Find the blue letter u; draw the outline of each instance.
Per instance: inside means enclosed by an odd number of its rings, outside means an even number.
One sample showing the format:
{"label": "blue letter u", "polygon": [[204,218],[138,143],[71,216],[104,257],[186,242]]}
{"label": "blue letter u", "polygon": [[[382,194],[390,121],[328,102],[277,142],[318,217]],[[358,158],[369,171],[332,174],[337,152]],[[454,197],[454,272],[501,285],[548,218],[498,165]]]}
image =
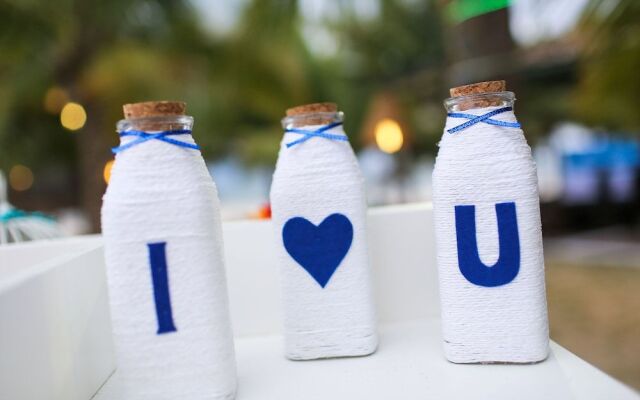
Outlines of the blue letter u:
{"label": "blue letter u", "polygon": [[468,281],[479,286],[492,287],[504,285],[510,282],[517,276],[520,266],[520,253],[519,238],[515,203],[510,202],[506,203],[499,203],[495,205],[497,217],[499,244],[499,258],[493,266],[487,267],[480,259],[477,245],[475,211],[475,206],[471,205],[455,206],[455,212],[458,256],[459,267],[462,274]]}

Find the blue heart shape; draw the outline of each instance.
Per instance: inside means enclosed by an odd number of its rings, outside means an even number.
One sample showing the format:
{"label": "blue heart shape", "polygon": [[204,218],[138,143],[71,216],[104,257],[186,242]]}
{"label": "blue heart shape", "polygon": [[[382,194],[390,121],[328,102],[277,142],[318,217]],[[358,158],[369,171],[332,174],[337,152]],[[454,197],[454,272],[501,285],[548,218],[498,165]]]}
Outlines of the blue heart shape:
{"label": "blue heart shape", "polygon": [[349,219],[342,214],[334,213],[323,220],[320,225],[316,226],[303,217],[295,217],[288,220],[284,225],[282,234],[285,248],[294,260],[299,264],[324,288],[346,255],[352,243],[353,237],[353,227]]}

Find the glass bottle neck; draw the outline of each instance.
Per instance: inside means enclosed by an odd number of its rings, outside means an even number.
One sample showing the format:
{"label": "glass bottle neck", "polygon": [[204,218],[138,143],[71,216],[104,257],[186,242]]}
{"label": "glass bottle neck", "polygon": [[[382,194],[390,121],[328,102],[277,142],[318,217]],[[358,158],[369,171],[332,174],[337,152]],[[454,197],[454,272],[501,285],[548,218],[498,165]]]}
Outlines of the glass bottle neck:
{"label": "glass bottle neck", "polygon": [[319,112],[315,113],[308,113],[284,117],[281,122],[284,129],[289,129],[298,128],[306,126],[323,125],[334,124],[332,123],[343,122],[344,115],[343,112]]}
{"label": "glass bottle neck", "polygon": [[117,132],[133,131],[156,132],[178,130],[192,130],[194,120],[192,116],[181,115],[179,116],[158,116],[137,118],[125,119],[118,121],[117,126]]}
{"label": "glass bottle neck", "polygon": [[459,112],[474,109],[493,107],[514,107],[515,97],[514,93],[505,91],[506,92],[485,93],[456,97],[447,98],[444,103],[447,112]]}

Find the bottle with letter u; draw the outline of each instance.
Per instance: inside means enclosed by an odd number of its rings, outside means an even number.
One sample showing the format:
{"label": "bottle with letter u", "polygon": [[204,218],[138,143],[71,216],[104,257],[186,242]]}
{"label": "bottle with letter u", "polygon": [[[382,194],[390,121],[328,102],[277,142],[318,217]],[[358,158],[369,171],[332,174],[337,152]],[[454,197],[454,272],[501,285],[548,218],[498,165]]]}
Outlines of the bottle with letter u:
{"label": "bottle with letter u", "polygon": [[433,197],[445,357],[457,363],[529,363],[544,360],[548,352],[548,326],[540,213],[536,171],[530,148],[513,111],[515,95],[505,90],[504,81],[490,81],[451,89],[452,98],[445,100],[448,115],[433,174]]}
{"label": "bottle with letter u", "polygon": [[271,204],[281,276],[284,322],[285,351],[287,358],[299,360],[333,357],[368,355],[376,350],[377,340],[366,237],[366,204],[363,179],[355,156],[342,127],[342,115],[334,103],[321,103],[301,106],[289,109],[283,123],[285,130],[271,189]]}
{"label": "bottle with letter u", "polygon": [[113,149],[116,156],[102,210],[102,223],[113,328],[117,354],[117,377],[121,382],[123,399],[147,400],[172,399],[233,399],[236,391],[236,369],[228,305],[219,204],[216,189],[191,133],[193,118],[184,114],[185,104],[177,102],[151,102],[124,105],[126,119],[118,123],[121,145]]}

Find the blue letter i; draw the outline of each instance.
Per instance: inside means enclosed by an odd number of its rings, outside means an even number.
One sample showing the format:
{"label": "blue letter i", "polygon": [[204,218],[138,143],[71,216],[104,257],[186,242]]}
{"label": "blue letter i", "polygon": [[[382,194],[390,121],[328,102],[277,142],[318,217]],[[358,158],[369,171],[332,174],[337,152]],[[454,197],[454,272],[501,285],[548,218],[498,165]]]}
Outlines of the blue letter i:
{"label": "blue letter i", "polygon": [[455,206],[457,244],[459,268],[463,276],[470,282],[478,286],[492,287],[504,285],[510,282],[517,276],[520,266],[520,253],[519,238],[515,203],[509,202],[495,204],[497,219],[499,242],[499,258],[493,266],[487,267],[480,259],[477,245],[475,213],[475,206],[471,205]]}
{"label": "blue letter i", "polygon": [[152,276],[155,304],[158,326],[157,334],[162,334],[177,331],[173,321],[168,279],[168,275],[165,249],[166,247],[166,242],[148,243],[149,256]]}

